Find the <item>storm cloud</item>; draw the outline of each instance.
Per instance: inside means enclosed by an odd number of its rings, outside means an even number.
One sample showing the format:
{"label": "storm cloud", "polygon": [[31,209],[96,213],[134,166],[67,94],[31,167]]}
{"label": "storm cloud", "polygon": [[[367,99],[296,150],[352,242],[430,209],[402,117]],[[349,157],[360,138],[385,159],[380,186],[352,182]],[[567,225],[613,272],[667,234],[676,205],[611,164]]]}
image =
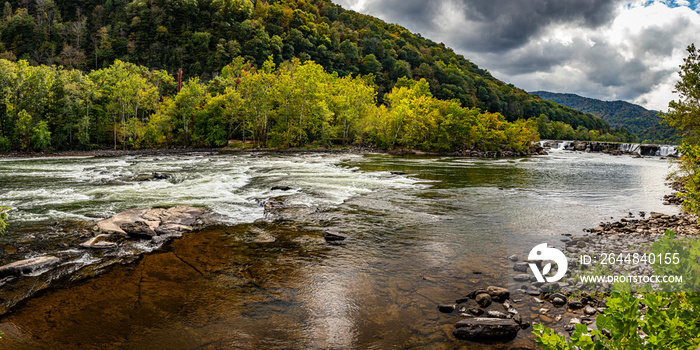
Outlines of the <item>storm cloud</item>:
{"label": "storm cloud", "polygon": [[668,102],[675,97],[672,93],[679,65],[685,55],[685,47],[695,40],[700,29],[700,15],[693,4],[683,1],[559,0],[442,0],[432,1],[410,0],[336,0],[341,5],[403,26],[437,42],[443,42],[500,79],[530,91],[539,90],[576,93],[584,96],[608,100],[620,99],[641,104],[651,109],[665,109]]}

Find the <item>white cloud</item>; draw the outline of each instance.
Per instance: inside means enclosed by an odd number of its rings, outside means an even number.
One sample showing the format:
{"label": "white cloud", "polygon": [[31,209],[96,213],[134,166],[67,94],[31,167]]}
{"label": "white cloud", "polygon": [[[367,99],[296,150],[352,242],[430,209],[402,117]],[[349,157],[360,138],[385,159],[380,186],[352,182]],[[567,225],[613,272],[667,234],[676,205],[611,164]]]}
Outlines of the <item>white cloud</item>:
{"label": "white cloud", "polygon": [[[696,39],[700,45],[700,15],[688,0],[662,1],[633,0],[620,2],[612,7],[601,2],[588,2],[599,7],[587,7],[587,2],[557,0],[553,2],[534,1],[516,2],[506,9],[496,0],[492,6],[487,0],[440,0],[427,5],[421,1],[408,1],[405,6],[393,6],[397,0],[337,0],[341,5],[400,24],[437,42],[442,42],[500,79],[530,91],[539,90],[576,93],[584,96],[608,100],[620,99],[640,104],[650,109],[665,110],[669,101],[675,97],[672,93],[679,67],[686,53],[684,49]],[[553,7],[558,13],[547,17],[549,7]],[[542,9],[532,8],[539,5],[546,6]],[[522,26],[522,33],[516,33]]]}

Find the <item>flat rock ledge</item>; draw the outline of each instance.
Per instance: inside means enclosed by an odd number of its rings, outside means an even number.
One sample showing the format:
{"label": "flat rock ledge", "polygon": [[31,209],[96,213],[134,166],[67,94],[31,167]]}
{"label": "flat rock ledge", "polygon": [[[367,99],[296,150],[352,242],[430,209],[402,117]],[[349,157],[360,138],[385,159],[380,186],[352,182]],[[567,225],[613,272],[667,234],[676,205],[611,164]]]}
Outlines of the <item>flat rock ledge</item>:
{"label": "flat rock ledge", "polygon": [[18,261],[0,267],[0,277],[13,276],[18,276],[24,274],[30,274],[39,270],[50,267],[59,263],[61,259],[47,255]]}
{"label": "flat rock ledge", "polygon": [[464,319],[456,323],[453,333],[456,337],[469,340],[480,341],[490,340],[501,341],[508,341],[514,339],[521,327],[513,319],[501,318],[491,318],[477,317]]}
{"label": "flat rock ledge", "polygon": [[179,237],[185,232],[190,232],[197,226],[201,225],[203,215],[207,213],[204,209],[187,206],[176,206],[167,209],[163,208],[150,208],[132,209],[121,212],[108,219],[100,221],[96,224],[94,230],[105,234],[117,234],[134,238],[149,238],[155,240],[161,239],[167,237]]}

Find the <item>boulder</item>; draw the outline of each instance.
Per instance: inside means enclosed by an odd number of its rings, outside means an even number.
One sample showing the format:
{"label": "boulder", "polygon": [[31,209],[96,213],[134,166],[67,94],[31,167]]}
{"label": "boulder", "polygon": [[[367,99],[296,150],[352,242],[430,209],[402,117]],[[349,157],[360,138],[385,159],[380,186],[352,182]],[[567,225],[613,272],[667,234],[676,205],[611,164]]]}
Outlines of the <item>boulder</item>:
{"label": "boulder", "polygon": [[24,274],[28,274],[54,265],[60,262],[59,258],[47,255],[18,261],[0,267],[0,277],[15,275],[16,276]]}
{"label": "boulder", "polygon": [[115,233],[128,236],[147,237],[151,238],[156,236],[165,235],[169,235],[192,231],[194,227],[201,223],[202,218],[206,211],[200,208],[185,206],[177,206],[166,209],[164,208],[148,208],[132,209],[121,212],[107,219],[98,222],[94,229],[97,231],[109,234]]}
{"label": "boulder", "polygon": [[490,295],[486,293],[483,293],[476,295],[475,299],[478,305],[485,307],[489,306],[492,303],[492,299]]}
{"label": "boulder", "polygon": [[270,189],[272,190],[275,191],[273,190],[287,191],[292,190],[292,188],[288,186],[274,186]]}
{"label": "boulder", "polygon": [[469,318],[459,321],[455,326],[453,333],[456,337],[469,340],[484,341],[510,341],[516,337],[520,327],[513,319],[487,318],[478,317],[476,318]]}
{"label": "boulder", "polygon": [[510,292],[506,288],[494,286],[490,286],[486,288],[486,292],[490,295],[493,301],[499,302],[503,302],[507,300],[510,296]]}
{"label": "boulder", "polygon": [[579,309],[583,307],[583,303],[580,301],[576,299],[571,299],[568,303],[569,308],[573,309],[574,310]]}

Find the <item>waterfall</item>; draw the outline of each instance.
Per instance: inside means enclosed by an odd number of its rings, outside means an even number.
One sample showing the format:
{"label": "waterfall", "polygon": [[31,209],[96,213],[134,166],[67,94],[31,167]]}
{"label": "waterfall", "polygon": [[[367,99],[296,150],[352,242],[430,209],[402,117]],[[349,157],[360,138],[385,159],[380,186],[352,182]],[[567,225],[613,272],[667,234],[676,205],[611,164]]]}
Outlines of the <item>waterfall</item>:
{"label": "waterfall", "polygon": [[639,144],[620,144],[619,150],[622,152],[627,152],[641,154],[641,145]]}
{"label": "waterfall", "polygon": [[656,153],[657,156],[666,157],[671,156],[676,157],[680,156],[677,146],[669,145],[664,145],[660,146]]}

